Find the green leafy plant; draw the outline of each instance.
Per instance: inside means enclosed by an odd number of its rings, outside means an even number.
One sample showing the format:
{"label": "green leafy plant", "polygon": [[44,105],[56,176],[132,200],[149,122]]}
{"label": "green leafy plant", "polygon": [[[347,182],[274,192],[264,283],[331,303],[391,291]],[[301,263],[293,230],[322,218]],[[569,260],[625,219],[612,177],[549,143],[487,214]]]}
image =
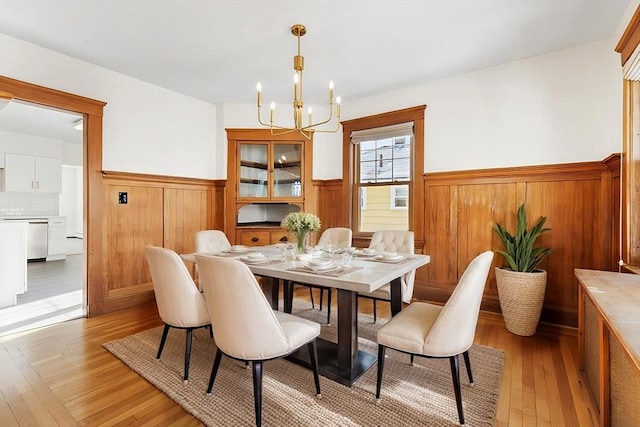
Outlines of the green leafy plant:
{"label": "green leafy plant", "polygon": [[496,224],[495,230],[502,241],[504,245],[505,251],[498,251],[506,260],[510,269],[517,272],[532,272],[536,268],[538,264],[552,252],[551,248],[534,247],[535,242],[539,236],[551,230],[550,228],[543,228],[547,218],[542,216],[535,225],[529,230],[527,230],[527,225],[525,206],[523,203],[518,209],[517,214],[517,229],[514,237],[499,224]]}

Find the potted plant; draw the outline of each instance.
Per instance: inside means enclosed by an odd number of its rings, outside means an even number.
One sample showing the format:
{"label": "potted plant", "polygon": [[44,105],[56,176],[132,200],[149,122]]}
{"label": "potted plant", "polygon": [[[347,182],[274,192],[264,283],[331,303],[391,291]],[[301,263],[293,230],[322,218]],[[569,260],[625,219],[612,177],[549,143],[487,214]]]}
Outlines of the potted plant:
{"label": "potted plant", "polygon": [[515,334],[523,336],[530,336],[535,334],[543,305],[547,278],[546,271],[535,268],[553,251],[549,248],[534,247],[537,238],[551,229],[543,227],[547,217],[541,217],[531,229],[527,231],[527,223],[525,205],[523,204],[517,209],[517,221],[515,235],[511,235],[502,225],[496,224],[495,230],[504,245],[504,251],[496,251],[506,259],[507,266],[503,268],[495,267],[496,280],[500,304],[507,330]]}

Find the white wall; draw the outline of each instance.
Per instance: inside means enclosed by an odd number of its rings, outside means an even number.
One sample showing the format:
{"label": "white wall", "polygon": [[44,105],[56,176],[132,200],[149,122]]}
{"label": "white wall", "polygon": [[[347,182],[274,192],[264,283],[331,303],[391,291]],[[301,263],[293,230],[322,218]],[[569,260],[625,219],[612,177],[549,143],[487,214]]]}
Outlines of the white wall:
{"label": "white wall", "polygon": [[[608,155],[621,151],[621,68],[612,38],[412,87],[352,101],[344,100],[342,111],[345,120],[426,104],[425,127],[425,172],[448,171],[604,160]],[[318,134],[314,139],[314,179],[333,179],[342,177],[342,135],[340,131],[336,134]],[[257,127],[255,104],[224,104],[221,120],[224,128]],[[218,167],[225,167],[226,159]]]}
{"label": "white wall", "polygon": [[[350,102],[346,101],[343,110],[346,118],[355,118],[423,104],[427,105],[425,120],[425,171],[430,172],[589,161],[599,161],[611,154],[621,150],[621,106],[622,88],[619,55],[614,50],[614,40],[604,40],[409,88]],[[338,161],[327,165],[327,178],[341,177]]]}
{"label": "white wall", "polygon": [[[611,153],[621,151],[621,79],[619,55],[613,51],[615,40],[609,39],[425,84],[357,100],[344,99],[342,109],[343,119],[351,119],[427,103],[426,121],[425,172],[601,160]],[[191,177],[221,179],[226,177],[226,128],[257,127],[255,104],[225,104],[218,107],[0,34],[0,74],[108,102],[104,119],[103,169]],[[314,179],[342,178],[342,134],[317,134],[314,143]],[[313,107],[320,117],[321,107]]]}
{"label": "white wall", "polygon": [[2,57],[0,64],[0,74],[6,76],[106,102],[103,123],[103,169],[108,170],[203,178],[215,178],[216,136],[216,106],[55,52],[5,35],[0,34],[0,50]]}

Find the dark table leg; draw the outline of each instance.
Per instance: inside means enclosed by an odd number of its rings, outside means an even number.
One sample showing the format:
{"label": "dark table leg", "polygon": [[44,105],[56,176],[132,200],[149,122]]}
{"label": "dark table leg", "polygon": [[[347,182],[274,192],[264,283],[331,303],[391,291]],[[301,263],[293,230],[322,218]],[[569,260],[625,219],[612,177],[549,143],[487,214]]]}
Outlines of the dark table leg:
{"label": "dark table leg", "polygon": [[284,291],[283,289],[284,299],[284,312],[290,314],[292,311],[293,297],[294,283],[288,280],[283,280],[284,286],[283,285]]}
{"label": "dark table leg", "polygon": [[391,313],[393,317],[402,310],[401,279],[399,276],[398,278],[394,279],[390,282],[391,298],[390,304],[391,306]]}
{"label": "dark table leg", "polygon": [[264,293],[267,297],[273,310],[278,310],[279,302],[279,296],[280,280],[275,278],[267,277],[261,277],[262,287]]}

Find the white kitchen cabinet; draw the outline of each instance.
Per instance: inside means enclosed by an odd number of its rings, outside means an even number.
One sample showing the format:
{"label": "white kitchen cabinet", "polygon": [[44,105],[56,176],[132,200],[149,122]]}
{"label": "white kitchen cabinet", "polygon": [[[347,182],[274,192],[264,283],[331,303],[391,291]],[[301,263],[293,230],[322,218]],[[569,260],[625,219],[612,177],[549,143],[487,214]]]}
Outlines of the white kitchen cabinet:
{"label": "white kitchen cabinet", "polygon": [[66,218],[62,217],[50,217],[48,221],[48,253],[46,259],[48,261],[64,259],[66,258]]}
{"label": "white kitchen cabinet", "polygon": [[15,305],[17,302],[17,295],[26,292],[27,288],[27,233],[26,224],[14,222],[4,222],[0,221],[0,308]]}
{"label": "white kitchen cabinet", "polygon": [[61,193],[61,159],[56,158],[10,153],[5,153],[5,167],[3,170],[3,191],[8,192],[28,192],[51,193]]}

